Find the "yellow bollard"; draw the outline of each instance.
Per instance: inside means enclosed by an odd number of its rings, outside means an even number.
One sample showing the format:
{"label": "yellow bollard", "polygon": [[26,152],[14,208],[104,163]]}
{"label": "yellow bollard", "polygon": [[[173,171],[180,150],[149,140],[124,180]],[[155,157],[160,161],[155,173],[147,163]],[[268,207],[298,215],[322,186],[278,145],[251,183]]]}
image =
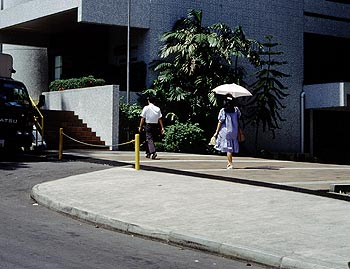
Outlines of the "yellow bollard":
{"label": "yellow bollard", "polygon": [[59,146],[58,159],[61,160],[62,160],[63,152],[63,128],[60,128],[59,131]]}
{"label": "yellow bollard", "polygon": [[139,134],[135,134],[135,170],[140,170],[140,136]]}

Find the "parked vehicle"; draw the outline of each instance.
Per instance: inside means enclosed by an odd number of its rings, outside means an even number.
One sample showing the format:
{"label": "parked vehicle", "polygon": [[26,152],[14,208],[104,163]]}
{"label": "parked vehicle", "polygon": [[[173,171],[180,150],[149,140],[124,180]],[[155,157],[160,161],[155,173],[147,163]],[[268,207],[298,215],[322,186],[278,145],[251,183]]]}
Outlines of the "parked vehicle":
{"label": "parked vehicle", "polygon": [[38,112],[40,115],[40,112],[32,100],[24,84],[11,78],[13,72],[14,74],[12,56],[7,54],[0,53],[0,149],[17,149],[22,148],[29,151],[33,144],[33,126],[39,125],[39,130],[43,128],[38,121]]}

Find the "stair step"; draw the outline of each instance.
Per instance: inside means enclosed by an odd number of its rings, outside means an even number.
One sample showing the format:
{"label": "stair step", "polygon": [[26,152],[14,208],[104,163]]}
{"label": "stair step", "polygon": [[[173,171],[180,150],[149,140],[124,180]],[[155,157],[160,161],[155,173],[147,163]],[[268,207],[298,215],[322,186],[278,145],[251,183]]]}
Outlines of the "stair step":
{"label": "stair step", "polygon": [[[96,135],[96,132],[93,132],[91,128],[85,123],[76,115],[71,111],[55,111],[43,110],[42,113],[44,115],[45,125],[45,140],[49,149],[58,148],[59,132],[60,128],[63,128],[63,133],[81,142],[93,145],[105,145],[105,142],[101,140],[101,138]],[[67,137],[64,137],[63,147],[72,149],[77,148],[93,148],[93,146],[89,146],[76,142],[72,140]]]}
{"label": "stair step", "polygon": [[88,127],[80,126],[71,126],[66,128],[65,127],[64,132],[71,133],[82,133],[87,132],[91,133],[92,131],[92,129]]}

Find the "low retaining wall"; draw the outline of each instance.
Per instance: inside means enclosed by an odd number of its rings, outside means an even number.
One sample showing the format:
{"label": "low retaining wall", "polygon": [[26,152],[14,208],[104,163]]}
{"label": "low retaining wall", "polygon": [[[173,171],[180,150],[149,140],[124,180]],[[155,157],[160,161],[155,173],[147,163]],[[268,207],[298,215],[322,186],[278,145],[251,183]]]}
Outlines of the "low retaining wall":
{"label": "low retaining wall", "polygon": [[119,128],[119,98],[120,94],[118,85],[107,85],[105,86],[101,86],[68,90],[51,92],[44,92],[45,98],[45,109],[54,110],[72,111],[90,127],[106,144],[111,146],[110,149],[115,150],[119,148],[116,146],[119,142],[119,136],[118,132]]}

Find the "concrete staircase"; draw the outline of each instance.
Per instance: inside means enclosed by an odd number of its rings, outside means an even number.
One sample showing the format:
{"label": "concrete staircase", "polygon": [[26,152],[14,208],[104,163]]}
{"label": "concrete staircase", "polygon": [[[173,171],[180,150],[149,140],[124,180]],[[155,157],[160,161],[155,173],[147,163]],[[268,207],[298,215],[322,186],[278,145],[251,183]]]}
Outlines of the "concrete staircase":
{"label": "concrete staircase", "polygon": [[64,136],[63,139],[63,149],[86,149],[97,148],[101,149],[100,145],[101,146],[105,145],[105,141],[101,141],[100,137],[96,136],[96,133],[91,130],[76,114],[72,111],[41,110],[44,117],[44,139],[47,145],[47,149],[58,149],[59,137],[59,129],[63,127],[63,132],[67,135],[79,141],[89,144],[94,145],[98,145],[99,147],[90,146],[79,143],[72,140]]}

